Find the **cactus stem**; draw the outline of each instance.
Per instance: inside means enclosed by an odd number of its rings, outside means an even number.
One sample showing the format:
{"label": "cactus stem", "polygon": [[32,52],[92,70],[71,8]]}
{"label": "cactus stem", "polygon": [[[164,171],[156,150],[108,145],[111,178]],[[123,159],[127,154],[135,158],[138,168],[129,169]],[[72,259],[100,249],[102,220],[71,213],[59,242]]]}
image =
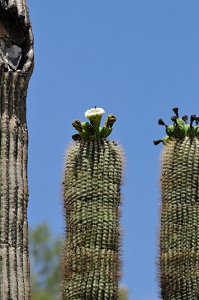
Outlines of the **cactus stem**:
{"label": "cactus stem", "polygon": [[176,107],[172,109],[174,113],[175,113],[177,118],[179,118],[179,114],[178,113],[179,109]]}
{"label": "cactus stem", "polygon": [[72,144],[67,151],[66,156],[66,161],[64,173],[64,179],[62,183],[63,193],[63,203],[64,213],[66,220],[66,236],[64,240],[62,260],[61,266],[62,272],[62,300],[118,300],[118,284],[121,274],[120,246],[121,242],[120,218],[121,210],[121,192],[123,159],[121,149],[114,141],[110,141],[106,138],[112,131],[112,126],[116,119],[115,115],[109,115],[102,129],[99,127],[102,114],[104,110],[95,107],[84,114],[90,119],[90,124],[85,122],[75,121],[73,126],[78,130],[80,124],[82,131],[80,133],[72,136],[77,142]]}
{"label": "cactus stem", "polygon": [[199,117],[196,117],[195,120],[196,125],[198,126],[199,122]]}
{"label": "cactus stem", "polygon": [[187,125],[188,118],[187,114],[186,116],[185,114],[182,118],[182,119]]}
{"label": "cactus stem", "polygon": [[168,125],[166,125],[163,119],[159,119],[158,122],[158,124],[166,127],[167,129]]}
{"label": "cactus stem", "polygon": [[190,127],[192,128],[193,127],[193,123],[195,120],[196,119],[196,115],[191,115],[190,120]]}
{"label": "cactus stem", "polygon": [[162,140],[154,140],[153,142],[155,146],[161,143],[162,142],[164,141]]}
{"label": "cactus stem", "polygon": [[171,119],[175,124],[177,127],[178,125],[177,120],[177,116],[172,116]]}
{"label": "cactus stem", "polygon": [[[198,271],[199,267],[199,237],[198,233],[199,225],[199,165],[199,136],[198,127],[193,125],[194,120],[198,125],[199,119],[195,114],[190,117],[190,124],[186,124],[188,117],[183,115],[182,119],[178,117],[176,110],[176,116],[171,117],[174,124],[169,126],[166,130],[168,135],[162,139],[164,146],[161,157],[161,174],[160,178],[161,188],[161,223],[159,235],[159,277],[161,300],[190,300],[199,299],[199,291],[198,287],[199,279],[199,275]],[[162,140],[155,140],[153,144],[158,145]]]}

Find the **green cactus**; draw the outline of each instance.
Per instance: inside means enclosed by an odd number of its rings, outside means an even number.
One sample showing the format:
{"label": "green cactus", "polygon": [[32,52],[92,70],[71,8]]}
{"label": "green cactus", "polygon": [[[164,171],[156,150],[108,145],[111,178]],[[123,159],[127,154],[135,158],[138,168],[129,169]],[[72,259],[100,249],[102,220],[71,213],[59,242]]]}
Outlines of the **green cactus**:
{"label": "green cactus", "polygon": [[[173,132],[167,138],[153,142],[156,146],[161,140],[165,146],[162,152],[161,160],[162,164],[161,169],[161,196],[162,200],[161,207],[161,224],[159,236],[159,272],[161,292],[161,296],[163,300],[186,300],[199,299],[199,184],[199,150],[198,127],[198,118],[194,115],[191,116],[190,124],[186,124],[187,116],[180,119],[178,115],[178,110],[175,108],[176,117],[172,117],[173,122]],[[164,122],[159,120],[159,124],[168,127]],[[195,119],[197,126],[192,126]]]}
{"label": "green cactus", "polygon": [[89,118],[90,123],[73,122],[73,126],[77,129],[79,133],[78,142],[70,146],[66,154],[66,161],[64,173],[63,191],[64,209],[66,220],[66,238],[63,249],[62,268],[62,300],[71,300],[80,299],[84,300],[99,299],[110,300],[118,299],[118,283],[121,271],[120,250],[121,236],[119,224],[121,200],[121,192],[120,192],[122,176],[123,157],[121,147],[117,145],[114,141],[110,141],[104,138],[111,132],[113,123],[117,119],[112,115],[106,120],[105,125],[101,130],[100,125],[101,117],[104,112],[101,108],[95,108],[84,113]]}

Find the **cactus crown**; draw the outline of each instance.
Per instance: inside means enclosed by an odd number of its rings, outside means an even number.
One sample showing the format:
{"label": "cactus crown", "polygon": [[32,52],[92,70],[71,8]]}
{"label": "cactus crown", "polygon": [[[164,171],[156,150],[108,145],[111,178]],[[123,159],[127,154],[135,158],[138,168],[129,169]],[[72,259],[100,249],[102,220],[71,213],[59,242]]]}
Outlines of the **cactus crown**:
{"label": "cactus crown", "polygon": [[99,138],[106,138],[111,134],[113,125],[116,120],[116,118],[113,114],[109,114],[102,128],[101,129],[100,124],[102,116],[105,112],[102,108],[97,108],[95,105],[95,107],[85,112],[85,117],[89,119],[90,123],[86,122],[81,122],[78,120],[76,120],[72,122],[72,126],[78,131],[78,134],[76,134],[72,135],[73,140],[77,141],[80,140],[84,140],[86,141],[91,140],[95,140]]}
{"label": "cactus crown", "polygon": [[[154,145],[158,145],[161,141],[164,145],[167,144],[170,140],[175,139],[182,139],[186,137],[186,136],[192,139],[195,137],[199,139],[199,117],[196,117],[196,115],[191,115],[190,120],[190,124],[187,123],[188,119],[188,115],[185,115],[181,118],[179,118],[178,109],[176,106],[173,110],[176,116],[172,116],[171,119],[173,121],[173,125],[166,125],[162,118],[158,120],[158,124],[166,127],[166,131],[167,135],[161,140],[154,140]],[[194,120],[196,124],[194,127],[193,124]]]}

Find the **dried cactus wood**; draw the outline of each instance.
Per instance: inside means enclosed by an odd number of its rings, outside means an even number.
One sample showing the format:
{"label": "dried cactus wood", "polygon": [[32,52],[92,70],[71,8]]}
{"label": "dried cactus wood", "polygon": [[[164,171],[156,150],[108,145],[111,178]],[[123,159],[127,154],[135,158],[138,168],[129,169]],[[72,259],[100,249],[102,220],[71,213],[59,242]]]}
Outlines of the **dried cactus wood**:
{"label": "dried cactus wood", "polygon": [[25,0],[0,0],[0,101],[0,217],[0,299],[25,300],[30,299],[30,269],[29,264],[28,241],[27,207],[28,199],[27,168],[27,158],[28,136],[26,118],[26,99],[28,83],[33,70],[33,39],[27,6]]}
{"label": "dried cactus wood", "polygon": [[119,224],[120,215],[121,195],[120,190],[121,186],[123,158],[121,149],[116,143],[105,138],[112,132],[112,126],[116,119],[114,115],[109,115],[105,123],[103,129],[99,127],[101,118],[104,111],[98,107],[85,112],[86,117],[90,119],[90,123],[76,120],[72,124],[80,133],[72,137],[78,141],[67,149],[67,153],[63,186],[64,208],[66,220],[66,238],[64,245],[62,263],[62,300],[73,300],[77,299],[88,300],[94,299],[107,300],[111,300],[118,299],[118,283],[121,271],[120,252],[120,246],[121,238]]}
{"label": "dried cactus wood", "polygon": [[[166,129],[168,136],[162,140],[165,146],[162,152],[161,189],[161,196],[162,200],[161,209],[161,220],[159,249],[159,271],[161,291],[161,296],[163,300],[192,300],[199,299],[199,204],[199,145],[198,132],[199,134],[198,118],[194,115],[191,116],[190,124],[187,124],[187,115],[179,118],[177,108],[173,108],[176,116],[172,117],[173,125],[168,126],[164,124],[162,119],[158,120],[160,125],[165,125]],[[192,126],[195,120],[197,126]]]}

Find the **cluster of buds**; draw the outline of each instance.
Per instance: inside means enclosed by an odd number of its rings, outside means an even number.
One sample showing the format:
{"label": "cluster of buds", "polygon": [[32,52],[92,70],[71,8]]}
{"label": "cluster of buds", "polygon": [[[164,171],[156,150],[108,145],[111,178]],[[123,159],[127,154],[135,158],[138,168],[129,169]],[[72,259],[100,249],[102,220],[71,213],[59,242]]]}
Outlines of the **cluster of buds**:
{"label": "cluster of buds", "polygon": [[78,134],[76,134],[72,135],[73,140],[77,141],[84,140],[95,140],[101,138],[106,138],[111,134],[113,125],[116,120],[116,117],[112,114],[108,115],[103,127],[101,129],[100,125],[102,117],[102,115],[106,112],[101,108],[99,108],[95,107],[85,112],[85,117],[89,119],[90,123],[86,122],[82,122],[78,120],[73,121],[72,125],[78,132]]}
{"label": "cluster of buds", "polygon": [[[188,115],[185,115],[181,118],[179,118],[178,109],[176,106],[173,110],[176,116],[172,116],[171,119],[174,123],[171,125],[166,125],[162,118],[158,120],[158,124],[166,127],[166,131],[167,135],[161,140],[155,140],[153,141],[155,145],[157,145],[162,142],[164,145],[168,142],[174,138],[181,139],[185,138],[186,136],[192,139],[195,137],[199,138],[199,117],[196,117],[196,115],[191,115],[190,120],[190,124],[187,123],[188,119]],[[194,120],[196,125],[194,127],[193,124]]]}

